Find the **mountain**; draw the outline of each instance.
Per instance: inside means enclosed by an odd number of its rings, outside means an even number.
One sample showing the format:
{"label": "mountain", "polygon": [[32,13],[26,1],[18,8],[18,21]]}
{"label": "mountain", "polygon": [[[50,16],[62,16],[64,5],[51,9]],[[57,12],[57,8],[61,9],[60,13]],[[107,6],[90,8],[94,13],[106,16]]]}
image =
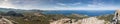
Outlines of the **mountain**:
{"label": "mountain", "polygon": [[[89,10],[55,10],[57,11],[53,10],[55,11],[47,10],[49,11],[39,10],[34,10],[36,9],[32,10],[26,10],[16,9],[12,9],[0,8],[0,16],[1,16],[9,20],[10,21],[15,24],[54,24],[58,23],[56,24],[60,23],[60,24],[64,22],[66,24],[72,24],[70,23],[74,24],[78,24],[76,23],[81,24],[85,24],[85,23],[89,24],[97,24],[95,23],[99,24],[103,23],[107,24],[105,23],[109,24],[111,21],[114,15],[114,12],[116,11],[112,10],[98,10],[100,11],[92,10],[93,11]],[[1,14],[5,14],[8,16],[3,15]],[[94,17],[89,17],[92,16]],[[41,13],[42,13],[42,14],[41,15]],[[99,15],[100,15],[100,16],[99,17]],[[21,16],[23,17],[20,17]],[[86,23],[86,21],[87,21],[87,22]],[[91,22],[92,22],[93,23],[91,23]]]}
{"label": "mountain", "polygon": [[49,11],[39,10],[34,9],[30,10],[26,10],[16,9],[12,9],[0,8],[0,12],[3,12],[14,11],[18,13],[29,12],[38,12],[44,14],[59,14],[68,15],[75,14],[79,14],[91,16],[98,16],[108,14],[114,14],[115,10],[47,10]]}
{"label": "mountain", "polygon": [[42,13],[47,14],[61,14],[65,15],[78,14],[91,16],[96,16],[108,14],[114,14],[115,10],[63,10],[61,11],[46,11]]}
{"label": "mountain", "polygon": [[0,12],[3,12],[14,11],[19,13],[24,12],[42,12],[42,10],[33,10],[35,9],[31,10],[27,10],[17,9],[5,8],[0,8]]}

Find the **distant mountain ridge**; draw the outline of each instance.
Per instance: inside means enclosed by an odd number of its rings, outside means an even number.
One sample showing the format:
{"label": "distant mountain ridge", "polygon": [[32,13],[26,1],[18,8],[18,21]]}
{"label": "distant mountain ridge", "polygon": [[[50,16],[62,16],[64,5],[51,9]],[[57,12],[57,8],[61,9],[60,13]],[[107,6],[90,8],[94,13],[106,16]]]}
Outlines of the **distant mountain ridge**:
{"label": "distant mountain ridge", "polygon": [[47,14],[61,14],[66,15],[75,14],[79,14],[91,16],[97,16],[109,14],[114,14],[115,12],[115,10],[97,10],[99,11],[92,10],[94,11],[88,10],[89,11],[83,10],[64,10],[62,11],[47,11],[42,13]]}
{"label": "distant mountain ridge", "polygon": [[39,12],[45,14],[61,14],[66,15],[75,14],[79,14],[91,16],[96,16],[108,14],[114,14],[115,10],[44,10],[46,11],[42,10],[38,10],[34,9],[30,10],[26,10],[16,9],[10,9],[4,8],[0,8],[0,12],[3,12],[14,11],[18,13],[27,12]]}
{"label": "distant mountain ridge", "polygon": [[0,8],[0,12],[6,12],[10,11],[21,12],[42,12],[42,10],[33,10],[35,9],[31,10],[24,10],[18,9],[6,8]]}

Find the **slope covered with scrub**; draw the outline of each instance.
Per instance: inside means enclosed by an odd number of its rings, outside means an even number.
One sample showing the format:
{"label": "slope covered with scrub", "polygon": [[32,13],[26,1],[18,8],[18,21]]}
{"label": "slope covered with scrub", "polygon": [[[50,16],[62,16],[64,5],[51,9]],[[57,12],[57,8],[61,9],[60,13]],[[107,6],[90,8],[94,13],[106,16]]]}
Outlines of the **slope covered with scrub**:
{"label": "slope covered with scrub", "polygon": [[[14,24],[55,24],[56,22],[57,24],[60,23],[60,24],[85,24],[86,23],[87,24],[88,23],[88,24],[109,24],[111,22],[114,15],[113,14],[108,14],[108,15],[101,15],[101,16],[90,17],[86,15],[80,15],[80,14],[62,15],[62,14],[42,14],[41,12],[42,12],[41,10],[17,10],[15,11],[15,10],[9,10],[8,8],[7,11],[0,10],[0,16],[1,16],[8,19],[8,20],[12,21]],[[120,24],[120,21],[119,24]],[[57,22],[59,22],[57,23]]]}

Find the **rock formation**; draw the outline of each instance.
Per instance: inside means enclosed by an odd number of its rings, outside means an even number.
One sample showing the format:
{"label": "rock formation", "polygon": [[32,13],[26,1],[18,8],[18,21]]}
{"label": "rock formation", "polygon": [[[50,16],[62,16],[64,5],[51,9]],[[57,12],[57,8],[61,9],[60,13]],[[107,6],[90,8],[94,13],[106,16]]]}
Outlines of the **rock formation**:
{"label": "rock formation", "polygon": [[89,17],[91,18],[87,18],[79,20],[75,22],[75,19],[71,19],[67,18],[58,20],[50,23],[51,24],[104,24],[105,21],[104,20],[100,20],[95,17]]}

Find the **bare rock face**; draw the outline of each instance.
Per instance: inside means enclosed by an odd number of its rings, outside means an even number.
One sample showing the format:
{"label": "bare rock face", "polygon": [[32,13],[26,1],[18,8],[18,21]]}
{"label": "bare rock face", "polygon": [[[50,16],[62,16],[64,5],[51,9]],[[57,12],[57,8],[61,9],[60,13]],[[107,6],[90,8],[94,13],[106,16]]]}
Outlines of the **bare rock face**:
{"label": "bare rock face", "polygon": [[10,20],[3,18],[0,19],[0,24],[13,24]]}
{"label": "bare rock face", "polygon": [[50,23],[51,24],[76,24],[75,20],[74,19],[64,18],[65,19],[61,19]]}
{"label": "bare rock face", "polygon": [[[116,13],[114,14],[118,13],[118,20],[120,20],[120,10],[116,10]],[[116,16],[117,16],[117,15],[116,14]]]}
{"label": "bare rock face", "polygon": [[49,23],[52,24],[62,24],[66,23],[71,19],[69,19],[65,18],[67,19],[62,19]]}
{"label": "bare rock face", "polygon": [[95,17],[91,17],[89,18],[83,19],[81,20],[81,24],[104,24],[105,21],[104,20],[100,20]]}
{"label": "bare rock face", "polygon": [[67,18],[58,20],[50,23],[51,24],[105,24],[105,21],[104,20],[100,20],[95,17],[89,17],[91,18],[87,18],[80,20],[79,20],[75,22],[75,19],[71,19]]}
{"label": "bare rock face", "polygon": [[112,20],[111,24],[119,24],[120,22],[120,9],[118,9],[117,11],[116,9],[115,15]]}

